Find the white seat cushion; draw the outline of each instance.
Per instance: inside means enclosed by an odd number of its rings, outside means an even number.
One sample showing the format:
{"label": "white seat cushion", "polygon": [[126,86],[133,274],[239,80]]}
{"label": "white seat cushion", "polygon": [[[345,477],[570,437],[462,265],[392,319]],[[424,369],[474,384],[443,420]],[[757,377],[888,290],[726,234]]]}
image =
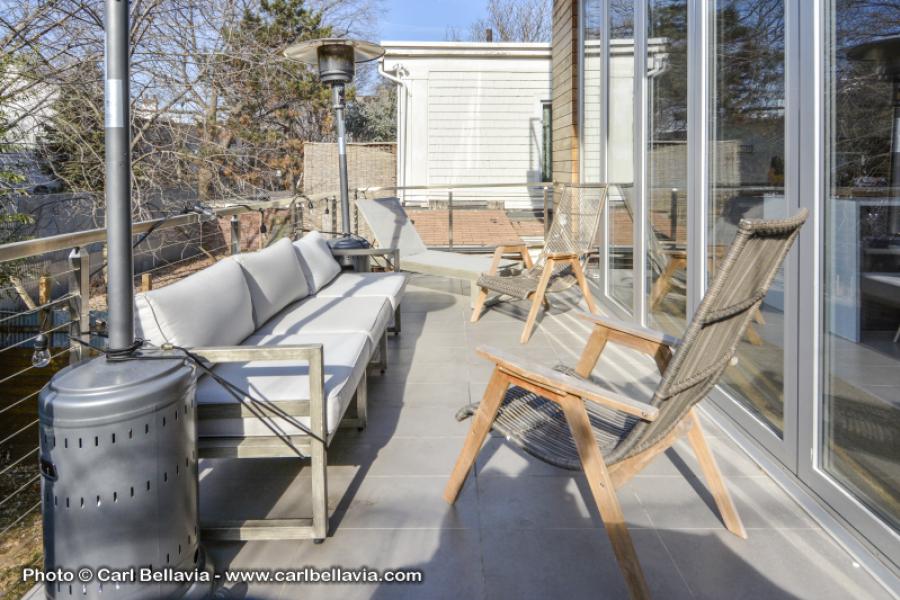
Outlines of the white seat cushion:
{"label": "white seat cushion", "polygon": [[158,346],[166,342],[185,347],[236,345],[255,331],[250,292],[241,267],[230,257],[170,285],[135,296],[136,335]]}
{"label": "white seat cushion", "polygon": [[383,297],[369,297],[331,298],[314,296],[287,307],[256,331],[256,335],[288,335],[312,333],[334,333],[357,332],[366,334],[374,346],[385,332],[393,314],[390,303]]}
{"label": "white seat cushion", "polygon": [[342,271],[339,263],[334,259],[326,239],[316,230],[305,235],[293,245],[301,258],[301,266],[309,284],[310,293],[315,293],[335,278]]}
{"label": "white seat cushion", "polygon": [[[255,335],[245,340],[243,346],[257,346],[323,344],[324,378],[326,401],[326,423],[329,434],[335,431],[361,380],[371,356],[371,349],[366,336],[360,333],[324,334],[313,334],[262,336]],[[273,402],[310,399],[308,365],[289,361],[255,361],[244,363],[224,363],[215,367],[215,372],[242,390],[249,392],[253,398]],[[276,435],[265,423],[274,424],[279,432],[285,435],[304,435],[303,431],[292,422],[297,421],[309,428],[309,417],[286,418],[273,416],[270,421],[257,418],[205,419],[198,422],[199,437],[260,437]],[[234,404],[240,402],[209,376],[200,377],[197,387],[197,401],[199,405],[220,404]],[[268,417],[273,412],[261,407],[260,411]]]}
{"label": "white seat cushion", "polygon": [[317,297],[331,298],[350,297],[382,297],[387,299],[395,311],[399,305],[403,297],[409,276],[403,273],[373,273],[343,272],[324,288],[318,291]]}
{"label": "white seat cushion", "polygon": [[286,306],[309,295],[309,287],[301,267],[299,258],[291,243],[286,237],[271,246],[260,251],[236,255],[235,259],[243,269],[250,292],[255,326],[260,326]]}

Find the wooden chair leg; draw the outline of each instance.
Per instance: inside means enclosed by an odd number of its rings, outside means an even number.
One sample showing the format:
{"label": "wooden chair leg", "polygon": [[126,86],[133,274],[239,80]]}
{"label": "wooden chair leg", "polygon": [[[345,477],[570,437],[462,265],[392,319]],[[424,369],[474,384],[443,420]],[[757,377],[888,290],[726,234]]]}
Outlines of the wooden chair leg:
{"label": "wooden chair leg", "polygon": [[480,317],[487,298],[488,292],[487,288],[481,287],[478,293],[474,303],[473,311],[471,315],[470,322],[474,323],[478,321]]}
{"label": "wooden chair leg", "polygon": [[749,323],[745,331],[745,336],[750,344],[757,346],[763,346],[763,341],[758,332],[754,328],[753,324]]}
{"label": "wooden chair leg", "polygon": [[651,598],[623,513],[615,492],[615,488],[593,434],[587,413],[581,400],[573,396],[567,396],[561,404],[576,444],[583,468],[619,565],[626,581],[630,597],[634,600]]}
{"label": "wooden chair leg", "polygon": [[596,314],[598,312],[596,304],[587,282],[584,272],[580,263],[578,260],[573,259],[572,261],[573,270],[588,307],[591,312]]}
{"label": "wooden chair leg", "polygon": [[746,539],[747,535],[714,457],[708,445],[696,409],[691,409],[690,416],[693,425],[688,433],[688,437],[721,516],[728,530],[741,538]]}
{"label": "wooden chair leg", "polygon": [[444,492],[444,498],[450,505],[454,503],[478,454],[496,416],[509,384],[509,377],[495,368],[484,395],[478,409],[473,417],[472,424]]}
{"label": "wooden chair leg", "polygon": [[521,344],[527,343],[535,324],[537,316],[543,305],[543,301],[553,270],[553,262],[551,258],[546,264],[537,288],[532,297],[532,303],[520,340]]}
{"label": "wooden chair leg", "polygon": [[766,321],[759,307],[754,310],[753,318],[756,323],[762,326],[766,326]]}

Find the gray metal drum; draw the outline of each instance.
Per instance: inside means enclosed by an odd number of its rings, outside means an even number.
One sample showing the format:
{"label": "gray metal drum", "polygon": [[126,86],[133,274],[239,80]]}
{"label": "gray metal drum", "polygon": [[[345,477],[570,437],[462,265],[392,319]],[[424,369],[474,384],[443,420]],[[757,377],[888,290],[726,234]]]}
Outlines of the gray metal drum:
{"label": "gray metal drum", "polygon": [[151,568],[157,571],[202,572],[204,561],[198,539],[198,487],[196,445],[195,368],[181,359],[116,361],[99,358],[67,368],[56,375],[41,394],[39,404],[45,564],[47,570],[90,568],[96,573],[102,567],[118,570],[135,569],[136,582],[45,583],[47,598],[111,599],[180,598],[195,594],[197,586],[179,581],[180,575],[149,584],[139,582],[139,568]]}

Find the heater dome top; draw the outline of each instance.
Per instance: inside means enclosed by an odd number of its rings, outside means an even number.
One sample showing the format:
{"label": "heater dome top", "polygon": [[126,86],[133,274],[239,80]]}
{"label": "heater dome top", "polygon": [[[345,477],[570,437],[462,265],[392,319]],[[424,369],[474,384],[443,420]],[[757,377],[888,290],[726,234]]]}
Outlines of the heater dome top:
{"label": "heater dome top", "polygon": [[319,64],[320,49],[344,47],[350,47],[353,51],[353,63],[360,63],[368,62],[382,57],[386,50],[379,45],[371,42],[338,38],[325,38],[295,43],[285,49],[284,56],[288,59],[315,66]]}

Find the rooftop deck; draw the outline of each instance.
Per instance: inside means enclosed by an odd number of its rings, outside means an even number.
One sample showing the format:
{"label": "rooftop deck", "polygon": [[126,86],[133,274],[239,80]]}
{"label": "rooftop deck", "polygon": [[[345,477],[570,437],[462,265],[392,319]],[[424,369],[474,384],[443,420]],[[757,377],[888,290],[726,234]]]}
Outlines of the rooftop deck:
{"label": "rooftop deck", "polygon": [[[488,343],[547,362],[573,362],[589,332],[558,299],[525,347],[517,343],[527,305],[504,304],[486,313],[478,324],[469,324],[468,283],[414,275],[403,303],[403,334],[390,338],[391,363],[386,375],[369,379],[369,427],[364,431],[344,430],[336,438],[329,452],[329,491],[332,535],[321,546],[305,541],[207,544],[217,569],[332,567],[381,569],[410,568],[424,571],[424,584],[384,585],[287,584],[232,587],[233,598],[341,598],[418,599],[625,598],[627,592],[583,475],[553,468],[510,448],[498,437],[489,440],[455,507],[448,506],[440,496],[471,421],[456,422],[454,413],[467,402],[479,400],[490,374],[490,365],[473,353],[478,344]],[[705,419],[710,441],[750,536],[744,541],[725,531],[690,450],[682,445],[660,457],[619,491],[619,497],[654,598],[792,598],[839,599],[888,598],[889,594],[876,583],[713,423]],[[284,517],[309,514],[307,485],[292,485],[309,474],[298,461],[285,459],[201,463],[201,513],[205,518]],[[596,372],[613,386],[649,397],[656,381],[654,364],[637,354],[610,345]]]}

